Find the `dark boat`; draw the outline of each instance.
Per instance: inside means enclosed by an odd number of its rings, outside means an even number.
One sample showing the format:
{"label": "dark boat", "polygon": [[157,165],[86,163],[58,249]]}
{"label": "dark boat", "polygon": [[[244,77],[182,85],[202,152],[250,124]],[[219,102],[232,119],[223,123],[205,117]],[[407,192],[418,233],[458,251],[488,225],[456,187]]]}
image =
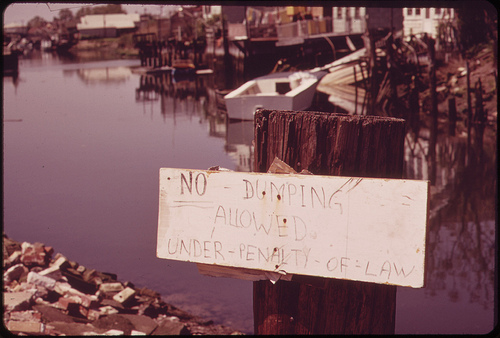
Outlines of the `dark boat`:
{"label": "dark boat", "polygon": [[4,46],[3,51],[3,72],[4,76],[15,76],[18,74],[19,70],[19,56],[20,52],[16,51],[12,51],[8,46]]}

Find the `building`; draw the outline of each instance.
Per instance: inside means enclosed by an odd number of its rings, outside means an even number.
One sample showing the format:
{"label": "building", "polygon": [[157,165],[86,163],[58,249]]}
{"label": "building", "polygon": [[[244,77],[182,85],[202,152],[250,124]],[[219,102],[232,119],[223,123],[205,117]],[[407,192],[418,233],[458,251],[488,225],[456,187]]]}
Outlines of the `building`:
{"label": "building", "polygon": [[205,21],[208,20],[212,19],[216,16],[221,16],[222,6],[218,5],[220,6],[202,6],[202,16]]}
{"label": "building", "polygon": [[446,24],[453,21],[455,17],[454,9],[450,8],[403,8],[404,22],[404,35],[407,39],[412,35],[417,35],[425,33],[432,38],[436,38],[439,34],[438,28],[441,23]]}
{"label": "building", "polygon": [[10,24],[5,24],[3,27],[3,33],[7,35],[21,35],[23,36],[27,34],[28,30],[28,26],[20,23],[12,23]]}
{"label": "building", "polygon": [[82,39],[83,38],[94,38],[113,37],[117,37],[121,34],[135,31],[140,21],[140,14],[99,14],[97,15],[88,15],[81,17],[80,22],[76,25]]}
{"label": "building", "polygon": [[401,8],[386,8],[364,7],[334,7],[332,10],[333,32],[335,34],[363,34],[366,30],[379,29],[394,30],[395,32],[403,30],[403,12]]}

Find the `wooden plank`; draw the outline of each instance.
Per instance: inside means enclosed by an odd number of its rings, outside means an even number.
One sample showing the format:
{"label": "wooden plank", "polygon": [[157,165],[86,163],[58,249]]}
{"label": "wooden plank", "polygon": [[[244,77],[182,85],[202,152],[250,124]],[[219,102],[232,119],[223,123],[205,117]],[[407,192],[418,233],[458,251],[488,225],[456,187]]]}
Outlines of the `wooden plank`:
{"label": "wooden plank", "polygon": [[380,179],[311,175],[286,175],[162,168],[160,172],[160,194],[157,256],[161,258],[275,272],[283,274],[297,274],[417,287],[424,286],[424,267],[428,182],[396,179]]}

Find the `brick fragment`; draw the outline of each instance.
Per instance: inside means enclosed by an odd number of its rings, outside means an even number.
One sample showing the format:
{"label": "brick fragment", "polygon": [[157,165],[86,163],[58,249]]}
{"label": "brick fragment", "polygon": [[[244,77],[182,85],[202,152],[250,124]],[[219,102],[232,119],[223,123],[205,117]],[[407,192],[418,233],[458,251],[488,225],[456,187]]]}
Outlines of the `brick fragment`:
{"label": "brick fragment", "polygon": [[58,253],[55,257],[57,257],[54,261],[52,265],[52,266],[56,266],[60,268],[59,269],[63,270],[68,268],[71,266],[67,258],[62,255]]}
{"label": "brick fragment", "polygon": [[41,315],[39,312],[32,310],[27,310],[23,311],[14,311],[10,313],[10,318],[8,319],[15,321],[41,321]]}
{"label": "brick fragment", "polygon": [[23,274],[27,274],[29,270],[22,264],[17,264],[7,269],[8,270],[4,272],[4,283],[8,284],[15,280],[19,280],[20,278]]}
{"label": "brick fragment", "polygon": [[140,336],[144,335],[144,336],[148,334],[145,333],[140,331],[134,330],[132,330],[130,335],[136,336],[138,335],[142,335]]}
{"label": "brick fragment", "polygon": [[54,251],[53,247],[49,246],[45,246],[43,247],[47,257],[50,260],[51,259],[54,252]]}
{"label": "brick fragment", "polygon": [[31,306],[34,296],[34,292],[24,291],[18,292],[12,292],[4,293],[4,309],[7,311],[19,311],[28,310]]}
{"label": "brick fragment", "polygon": [[108,315],[115,314],[119,313],[119,311],[113,307],[109,305],[98,308],[100,313],[102,314],[100,315]]}
{"label": "brick fragment", "polygon": [[88,310],[87,319],[88,319],[92,321],[99,319],[103,314],[100,310],[90,309]]}
{"label": "brick fragment", "polygon": [[68,279],[69,284],[74,288],[84,293],[89,294],[94,294],[97,290],[97,286],[94,284],[86,281],[73,269],[69,268],[61,273]]}
{"label": "brick fragment", "polygon": [[110,282],[117,281],[117,275],[113,273],[102,272],[98,272],[98,276],[100,277],[103,282]]}
{"label": "brick fragment", "polygon": [[157,292],[152,290],[145,287],[144,287],[140,289],[139,290],[139,294],[142,295],[153,298],[160,298],[160,294]]}
{"label": "brick fragment", "polygon": [[96,270],[94,269],[87,269],[83,272],[82,276],[85,281],[90,281],[95,277],[97,276]]}
{"label": "brick fragment", "polygon": [[124,331],[113,329],[107,331],[103,334],[106,335],[124,335]]}
{"label": "brick fragment", "polygon": [[9,238],[4,234],[3,237],[3,252],[5,257],[7,257],[9,256],[15,251],[21,250],[21,245],[17,242]]}
{"label": "brick fragment", "polygon": [[29,271],[27,278],[27,282],[33,284],[37,285],[42,286],[49,290],[54,290],[55,284],[56,286],[56,282],[54,279],[44,276],[41,275],[35,272],[31,271],[30,273]]}
{"label": "brick fragment", "polygon": [[22,242],[21,247],[22,251],[21,262],[27,266],[45,266],[50,259],[45,250],[43,244],[39,243],[31,244],[26,242]]}
{"label": "brick fragment", "polygon": [[21,256],[22,254],[20,250],[16,250],[6,259],[4,261],[4,266],[7,267],[17,264],[19,264],[21,261]]}
{"label": "brick fragment", "polygon": [[70,306],[70,304],[77,304],[77,301],[74,299],[70,297],[60,297],[56,303],[54,303],[54,305],[55,307],[67,311]]}
{"label": "brick fragment", "polygon": [[44,331],[44,326],[41,322],[27,321],[9,321],[7,325],[8,329],[13,332],[26,333],[43,333]]}
{"label": "brick fragment", "polygon": [[106,293],[111,292],[119,292],[123,290],[124,290],[124,286],[119,282],[115,282],[113,283],[104,283],[99,286],[99,291]]}
{"label": "brick fragment", "polygon": [[39,272],[40,275],[48,277],[53,279],[57,281],[61,279],[62,279],[63,276],[61,271],[60,270],[59,266],[53,265]]}
{"label": "brick fragment", "polygon": [[127,303],[134,299],[136,292],[134,289],[128,287],[126,288],[114,296],[113,299],[114,300],[122,304],[122,305]]}

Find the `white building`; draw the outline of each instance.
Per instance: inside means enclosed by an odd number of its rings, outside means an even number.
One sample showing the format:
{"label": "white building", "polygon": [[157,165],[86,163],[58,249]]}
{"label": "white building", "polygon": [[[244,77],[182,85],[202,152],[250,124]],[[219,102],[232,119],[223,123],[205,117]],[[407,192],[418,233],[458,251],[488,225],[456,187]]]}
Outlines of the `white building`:
{"label": "white building", "polygon": [[140,21],[140,14],[100,14],[98,15],[88,15],[81,17],[80,22],[76,26],[82,37],[117,37],[122,32],[127,32],[134,31]]}
{"label": "white building", "polygon": [[333,32],[335,34],[361,34],[365,33],[366,29],[389,29],[393,28],[395,32],[403,29],[403,14],[401,8],[385,8],[363,7],[334,7],[332,10]]}
{"label": "white building", "polygon": [[3,26],[3,30],[4,34],[26,34],[28,30],[28,27],[25,25],[21,23],[12,23],[8,24],[4,24]]}
{"label": "white building", "polygon": [[213,18],[214,15],[221,15],[222,7],[223,6],[218,5],[214,5],[212,6],[202,6],[202,9],[203,19],[206,20]]}
{"label": "white building", "polygon": [[454,20],[455,16],[454,9],[450,8],[403,8],[404,22],[403,21],[404,29],[404,35],[407,39],[412,35],[419,35],[425,33],[433,38],[438,37],[438,27],[440,23],[446,23]]}

